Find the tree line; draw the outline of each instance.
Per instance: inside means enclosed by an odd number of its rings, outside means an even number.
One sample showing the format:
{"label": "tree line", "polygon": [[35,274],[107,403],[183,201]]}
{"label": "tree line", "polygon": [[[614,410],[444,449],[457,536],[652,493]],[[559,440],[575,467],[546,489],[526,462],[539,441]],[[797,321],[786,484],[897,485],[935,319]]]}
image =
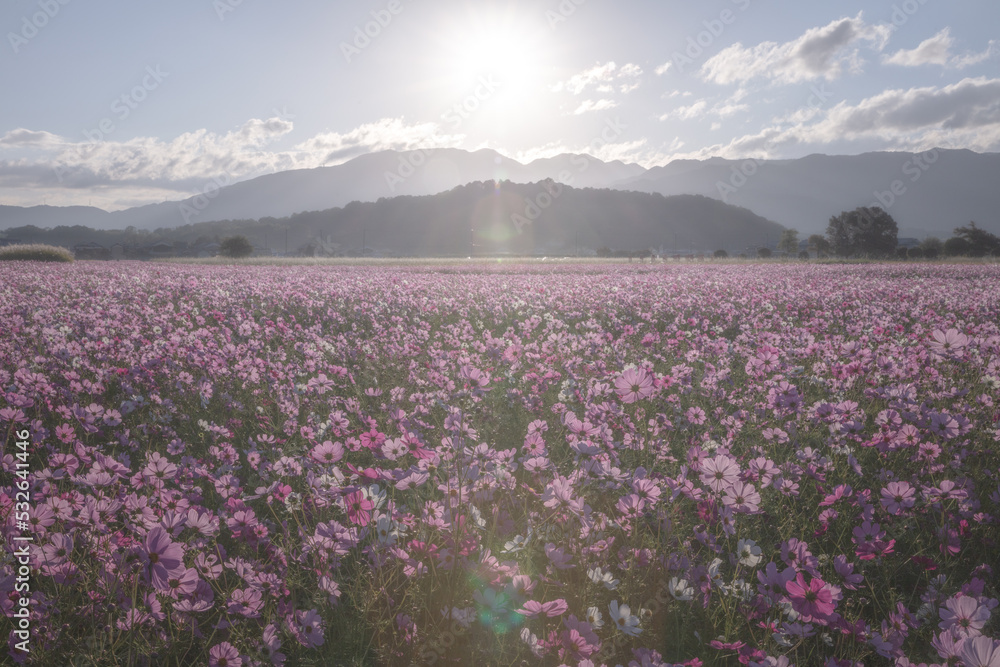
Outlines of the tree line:
{"label": "tree line", "polygon": [[[801,250],[797,230],[785,229],[777,248],[789,255],[807,256],[811,253],[819,257],[860,257],[883,258],[893,257],[906,258],[969,257],[1000,256],[1000,237],[977,226],[974,220],[967,225],[954,228],[953,236],[943,241],[936,237],[927,237],[918,245],[911,247],[899,247],[898,225],[888,212],[877,207],[860,207],[831,217],[825,235],[813,234],[807,238],[806,250]],[[770,256],[770,249],[762,248],[757,252],[761,256]]]}

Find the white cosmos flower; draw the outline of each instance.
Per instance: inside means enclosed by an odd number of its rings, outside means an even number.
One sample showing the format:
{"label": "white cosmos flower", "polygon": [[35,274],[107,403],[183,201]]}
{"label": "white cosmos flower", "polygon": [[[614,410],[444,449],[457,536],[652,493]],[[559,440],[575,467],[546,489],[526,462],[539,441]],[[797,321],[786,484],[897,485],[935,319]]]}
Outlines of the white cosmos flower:
{"label": "white cosmos flower", "polygon": [[739,558],[739,563],[748,567],[756,567],[762,559],[762,550],[753,539],[739,539],[737,547],[737,555]]}
{"label": "white cosmos flower", "polygon": [[589,578],[596,584],[602,584],[609,590],[615,590],[619,584],[619,580],[614,578],[610,571],[605,572],[599,567],[592,569],[588,569],[587,573]]}
{"label": "white cosmos flower", "polygon": [[679,601],[687,601],[692,600],[695,592],[693,588],[686,579],[679,579],[673,576],[668,584],[668,590],[673,598]]}
{"label": "white cosmos flower", "polygon": [[526,546],[531,537],[531,532],[529,529],[527,536],[516,535],[512,540],[506,542],[504,546],[504,553],[514,553],[523,550]]}
{"label": "white cosmos flower", "polygon": [[378,521],[376,525],[376,533],[379,544],[385,546],[394,546],[398,540],[399,534],[396,523],[392,519],[387,516],[382,516]]}
{"label": "white cosmos flower", "polygon": [[642,629],[638,627],[640,620],[637,616],[632,615],[629,605],[620,605],[616,599],[609,604],[610,618],[616,627],[623,632],[631,636],[636,636],[642,632]]}
{"label": "white cosmos flower", "polygon": [[385,503],[387,496],[385,491],[378,484],[374,484],[366,488],[362,488],[361,490],[364,497],[374,503],[374,509],[380,509]]}
{"label": "white cosmos flower", "polygon": [[720,572],[720,567],[724,561],[716,557],[708,566],[708,577],[710,578],[712,585],[720,588],[725,589],[725,585],[722,579],[722,576]]}
{"label": "white cosmos flower", "polygon": [[595,629],[603,627],[604,624],[602,614],[597,607],[592,606],[587,608],[586,618],[587,622]]}

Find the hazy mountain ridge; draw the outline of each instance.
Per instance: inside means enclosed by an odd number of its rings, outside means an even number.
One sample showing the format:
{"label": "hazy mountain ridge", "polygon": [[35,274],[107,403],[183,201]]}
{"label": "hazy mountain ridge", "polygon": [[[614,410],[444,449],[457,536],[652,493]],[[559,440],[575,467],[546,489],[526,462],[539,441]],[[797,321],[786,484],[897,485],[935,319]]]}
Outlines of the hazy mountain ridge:
{"label": "hazy mountain ridge", "polygon": [[509,180],[521,183],[537,182],[549,178],[581,187],[604,187],[645,172],[643,167],[618,161],[604,162],[588,156],[567,154],[536,160],[526,165],[487,149],[471,152],[457,149],[384,151],[362,155],[341,165],[279,172],[231,184],[223,177],[206,184],[202,194],[179,201],[165,202],[112,212],[86,207],[0,207],[0,229],[26,225],[55,227],[80,224],[103,229],[124,229],[128,227],[151,230],[214,220],[284,217],[300,212],[342,207],[353,201],[370,201],[402,195],[428,195],[446,191],[469,182],[492,180]]}
{"label": "hazy mountain ridge", "polygon": [[1000,154],[936,148],[923,154],[880,152],[849,156],[815,154],[790,160],[678,160],[649,169],[619,161],[605,162],[587,155],[564,154],[523,164],[491,150],[436,149],[409,151],[384,151],[362,155],[341,165],[273,173],[230,185],[224,178],[206,186],[202,194],[180,201],[166,202],[112,212],[89,207],[26,207],[0,206],[0,230],[25,225],[46,227],[82,225],[95,228],[153,230],[215,220],[249,220],[343,207],[353,201],[368,202],[402,195],[419,196],[445,192],[466,183],[494,180],[531,183],[549,179],[576,187],[610,188],[668,195],[697,194],[746,208],[768,219],[799,230],[802,236],[824,232],[830,217],[859,206],[881,205],[898,221],[901,236],[950,235],[954,228],[974,220],[983,228],[1000,234]]}
{"label": "hazy mountain ridge", "polygon": [[291,252],[317,250],[325,254],[362,254],[364,247],[382,254],[410,256],[471,255],[593,254],[599,249],[638,251],[654,248],[669,253],[711,252],[720,248],[736,253],[779,238],[782,227],[747,210],[697,195],[663,196],[659,194],[565,186],[550,180],[527,184],[487,180],[462,185],[440,194],[418,196],[406,195],[369,202],[353,202],[340,208],[300,213],[282,218],[212,221],[146,233],[120,231],[95,231],[80,227],[63,227],[55,230],[21,227],[9,230],[29,242],[54,242],[53,235],[71,239],[75,243],[94,241],[107,247],[114,243],[150,245],[159,242],[188,246],[235,234],[245,234],[260,251]]}
{"label": "hazy mountain ridge", "polygon": [[830,217],[859,206],[879,205],[890,213],[900,227],[901,235],[931,234],[947,238],[954,228],[974,220],[980,227],[1000,233],[1000,154],[946,149],[933,149],[925,153],[875,152],[852,156],[814,154],[799,159],[751,161],[714,158],[703,161],[675,161],[614,185],[619,187],[667,195],[687,193],[723,198],[729,203],[744,207],[788,227],[798,229],[803,236],[824,232]]}

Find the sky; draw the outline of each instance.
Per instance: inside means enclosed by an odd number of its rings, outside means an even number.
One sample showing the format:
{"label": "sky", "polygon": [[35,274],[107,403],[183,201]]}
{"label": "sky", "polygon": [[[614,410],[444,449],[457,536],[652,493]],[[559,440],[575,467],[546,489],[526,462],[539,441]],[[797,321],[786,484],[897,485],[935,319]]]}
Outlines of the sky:
{"label": "sky", "polygon": [[0,205],[91,205],[110,210],[192,196],[212,182],[242,180],[277,171],[333,165],[376,150],[454,147],[470,150],[490,148],[522,162],[570,152],[653,167],[675,159],[800,157],[814,153],[857,154],[872,151],[921,151],[938,147],[1000,152],[1000,4],[994,0],[773,1],[579,0],[382,0],[353,2],[236,0],[5,0],[0,13]]}

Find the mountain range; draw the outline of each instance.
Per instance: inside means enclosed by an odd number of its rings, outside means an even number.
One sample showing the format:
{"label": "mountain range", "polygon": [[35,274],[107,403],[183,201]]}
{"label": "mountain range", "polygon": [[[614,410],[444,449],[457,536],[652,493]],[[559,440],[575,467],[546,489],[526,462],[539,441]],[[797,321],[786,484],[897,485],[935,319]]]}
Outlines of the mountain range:
{"label": "mountain range", "polygon": [[278,172],[231,184],[223,177],[196,196],[180,201],[159,203],[112,212],[90,207],[0,206],[0,230],[27,225],[46,227],[81,225],[98,229],[164,229],[213,220],[254,220],[343,207],[352,202],[370,202],[392,197],[428,195],[447,191],[464,184],[491,180],[530,184],[548,179],[577,188],[601,188],[669,195],[686,194],[702,195],[742,207],[805,235],[824,232],[830,217],[859,206],[881,205],[899,223],[901,236],[950,235],[953,228],[973,220],[983,228],[1000,234],[1000,154],[937,148],[922,154],[881,152],[849,156],[812,155],[795,160],[677,160],[649,169],[619,161],[606,162],[582,154],[567,154],[523,164],[491,150],[438,149],[409,151],[384,151],[363,155],[336,166]]}

